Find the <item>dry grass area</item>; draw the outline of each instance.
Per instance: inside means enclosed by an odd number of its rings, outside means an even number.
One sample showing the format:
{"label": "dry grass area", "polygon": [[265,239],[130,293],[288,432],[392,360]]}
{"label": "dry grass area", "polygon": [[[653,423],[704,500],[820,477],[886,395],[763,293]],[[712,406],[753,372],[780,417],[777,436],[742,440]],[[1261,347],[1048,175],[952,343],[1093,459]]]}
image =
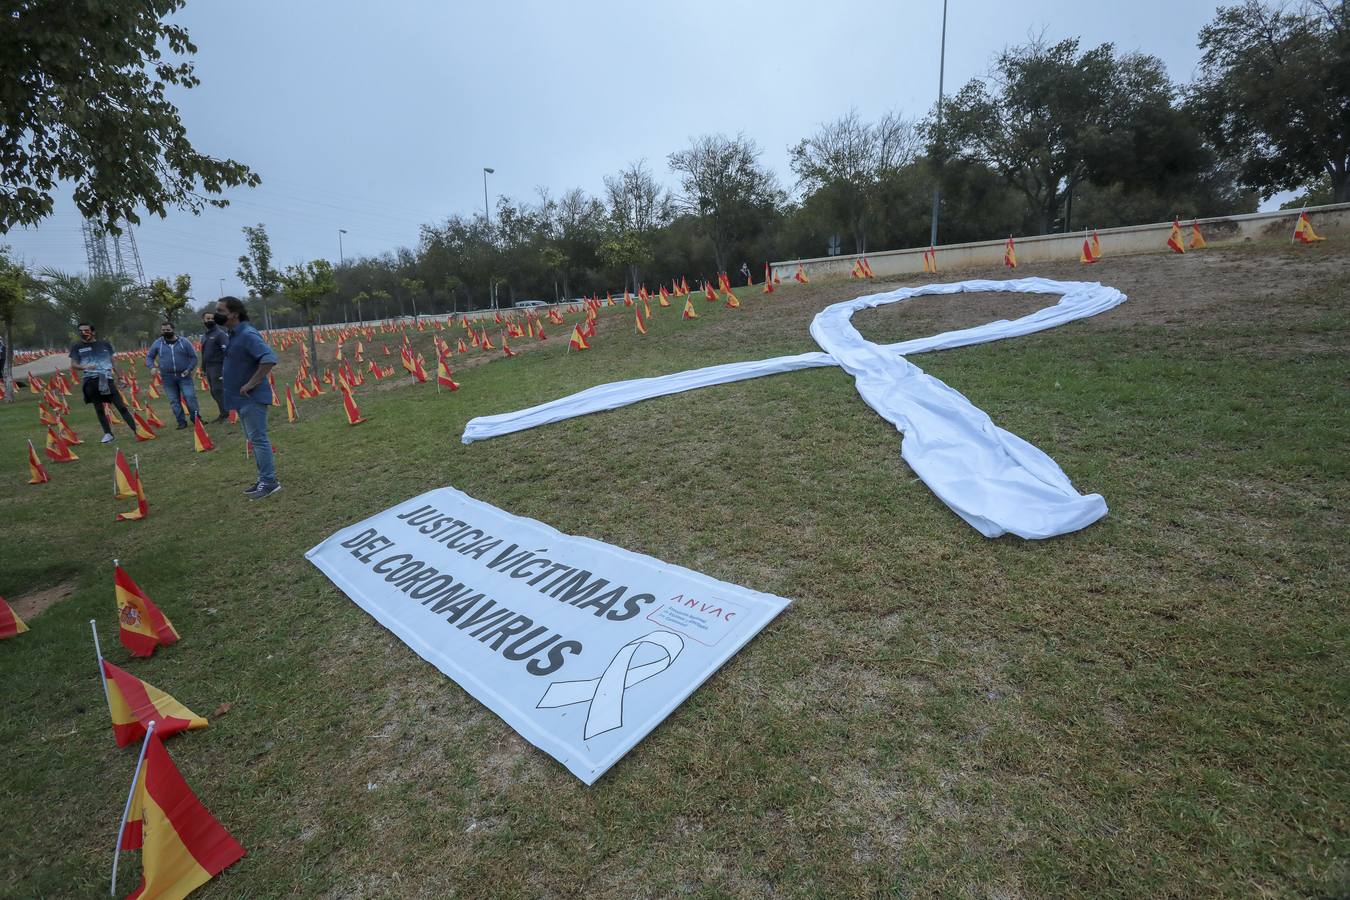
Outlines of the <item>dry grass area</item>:
{"label": "dry grass area", "polygon": [[[218,452],[199,455],[173,430],[140,450],[153,512],[143,524],[114,524],[106,448],[88,444],[41,489],[22,485],[23,438],[36,435],[32,402],[0,410],[0,454],[13,474],[0,491],[8,522],[0,595],[69,582],[75,590],[0,649],[0,677],[15,687],[0,733],[10,775],[0,788],[8,839],[0,847],[0,882],[23,896],[91,895],[105,888],[109,849],[134,757],[114,747],[88,641],[89,617],[114,646],[110,559],[116,555],[175,621],[184,640],[134,670],[199,712],[230,702],[232,712],[169,746],[189,781],[250,852],[203,896],[970,896],[1345,896],[1350,890],[1347,627],[1350,257],[1341,238],[1310,248],[1266,246],[1024,268],[1016,274],[1104,281],[1130,295],[1121,308],[1050,332],[914,360],[1056,459],[1081,490],[1103,493],[1112,513],[1087,530],[1048,542],[983,539],[936,500],[899,459],[899,436],[862,404],[845,373],[823,368],[670,397],[465,447],[458,440],[465,422],[615,379],[813,348],[806,326],[819,308],[877,286],[836,282],[740,292],[742,311],[697,302],[702,319],[681,323],[678,305],[658,313],[646,338],[634,335],[624,310],[604,317],[594,351],[566,357],[563,328],[516,359],[464,368],[458,395],[409,384],[357,393],[369,423],[348,429],[331,397],[303,405],[301,423],[276,426],[284,493],[252,506],[237,495],[251,473],[235,429],[217,429]],[[301,557],[335,529],[442,483],[531,518],[795,600],[791,607],[592,788],[584,786],[370,620]],[[921,299],[857,316],[868,337],[887,341],[1024,313],[1045,302],[996,294]]]}

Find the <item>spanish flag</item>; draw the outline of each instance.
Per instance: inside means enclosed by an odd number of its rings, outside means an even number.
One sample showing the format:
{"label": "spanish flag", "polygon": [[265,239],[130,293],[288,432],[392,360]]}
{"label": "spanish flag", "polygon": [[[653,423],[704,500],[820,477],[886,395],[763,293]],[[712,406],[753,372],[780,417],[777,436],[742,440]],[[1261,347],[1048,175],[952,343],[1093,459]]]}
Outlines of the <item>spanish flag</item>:
{"label": "spanish flag", "polygon": [[82,444],[83,442],[64,420],[58,418],[58,427],[63,440],[69,445],[73,445]]}
{"label": "spanish flag", "polygon": [[427,375],[424,368],[420,354],[413,358],[413,365],[411,373],[418,383],[425,383],[428,379]]}
{"label": "spanish flag", "polygon": [[851,272],[851,278],[857,279],[865,277],[859,260],[855,260]]}
{"label": "spanish flag", "polygon": [[569,352],[574,349],[580,351],[590,349],[589,345],[580,329],[580,325],[575,325],[569,341]]}
{"label": "spanish flag", "polygon": [[717,302],[718,298],[717,294],[711,282],[705,282],[705,299],[710,302]]}
{"label": "spanish flag", "polygon": [[130,499],[137,496],[136,477],[132,472],[121,450],[116,451],[114,462],[114,498],[120,500]]}
{"label": "spanish flag", "polygon": [[1017,263],[1014,240],[1011,234],[1005,245],[1004,262],[1005,267],[1014,269],[1017,267]]}
{"label": "spanish flag", "polygon": [[133,413],[133,420],[135,424],[135,437],[137,441],[147,441],[157,438],[153,431],[143,418],[138,413]]}
{"label": "spanish flag", "polygon": [[[294,423],[298,417],[296,405],[292,393],[291,388],[288,384],[286,391],[286,401],[287,419],[288,423]],[[376,370],[378,379],[378,370]]]}
{"label": "spanish flag", "polygon": [[729,288],[726,291],[726,300],[724,304],[726,308],[736,309],[741,307],[740,301]]}
{"label": "spanish flag", "polygon": [[44,452],[55,462],[63,462],[77,461],[78,457],[70,449],[64,440],[56,434],[50,425],[47,430],[47,437]]}
{"label": "spanish flag", "polygon": [[867,259],[863,256],[861,263],[864,275],[868,278],[875,278],[874,273]]}
{"label": "spanish flag", "polygon": [[923,271],[927,274],[937,274],[937,270],[935,248],[931,246],[923,253]]}
{"label": "spanish flag", "polygon": [[194,417],[193,421],[194,435],[194,445],[196,452],[206,452],[215,448],[208,434],[200,417]]}
{"label": "spanish flag", "polygon": [[1192,227],[1192,231],[1188,246],[1192,250],[1207,248],[1207,244],[1198,226],[1198,222],[1193,219]]}
{"label": "spanish flag", "polygon": [[110,710],[115,740],[120,748],[144,738],[148,722],[155,721],[156,736],[166,737],[183,731],[204,728],[208,725],[207,719],[192,712],[171,696],[103,659],[101,663]]}
{"label": "spanish flag", "polygon": [[699,317],[694,308],[691,296],[686,296],[686,302],[682,314],[682,319],[695,319]]}
{"label": "spanish flag", "polygon": [[446,360],[445,356],[441,356],[438,361],[438,369],[437,380],[438,386],[447,388],[451,391],[457,391],[460,387],[453,379],[453,374]]}
{"label": "spanish flag", "polygon": [[803,284],[809,283],[809,280],[805,272],[803,265],[799,262],[796,273],[794,275],[794,279]]}
{"label": "spanish flag", "polygon": [[24,622],[2,597],[0,597],[0,639],[12,638],[29,630]]}
{"label": "spanish flag", "polygon": [[126,829],[118,838],[122,849],[142,849],[142,881],[127,900],[158,898],[183,898],[244,856],[246,851],[211,814],[189,787],[164,747],[157,724],[147,741],[143,764],[136,777]]}
{"label": "spanish flag", "polygon": [[1317,235],[1314,230],[1307,216],[1306,211],[1302,211],[1296,225],[1293,236],[1295,240],[1307,244],[1323,240],[1326,238]]}
{"label": "spanish flag", "polygon": [[635,310],[635,332],[642,335],[647,335],[647,330],[645,325],[643,316],[641,310]]}
{"label": "spanish flag", "polygon": [[[145,407],[145,420],[147,424],[153,428],[164,428],[164,423],[157,415],[150,404],[146,402]],[[181,394],[180,401],[181,403]]]}
{"label": "spanish flag", "polygon": [[[130,475],[129,482],[134,491],[134,495],[137,500],[137,508],[129,512],[120,512],[116,514],[115,521],[131,521],[143,519],[148,515],[148,505],[138,464],[134,475]],[[119,474],[116,469],[116,460],[115,463],[115,483]],[[124,457],[122,463],[124,470],[126,465]]]}
{"label": "spanish flag", "polygon": [[770,267],[768,261],[765,264],[765,284],[763,289],[763,293],[770,293],[774,292],[773,282]]}
{"label": "spanish flag", "polygon": [[28,463],[30,471],[30,477],[29,484],[40,484],[49,482],[50,478],[39,458],[30,439],[28,442]]}
{"label": "spanish flag", "polygon": [[1089,237],[1085,235],[1080,252],[1080,263],[1087,264],[1095,263],[1097,260],[1093,253]]}
{"label": "spanish flag", "polygon": [[349,389],[342,389],[344,409],[348,419],[349,425],[357,425],[368,420],[361,415],[360,411]]}
{"label": "spanish flag", "polygon": [[1094,259],[1098,260],[1102,258],[1102,254],[1099,234],[1095,228],[1092,233],[1091,248]]}
{"label": "spanish flag", "polygon": [[1185,247],[1183,243],[1179,219],[1174,218],[1174,222],[1166,245],[1176,253],[1181,254],[1185,254]]}
{"label": "spanish flag", "polygon": [[150,657],[158,646],[167,646],[179,641],[179,634],[171,623],[123,569],[115,563],[115,593],[119,617],[119,638],[134,657]]}

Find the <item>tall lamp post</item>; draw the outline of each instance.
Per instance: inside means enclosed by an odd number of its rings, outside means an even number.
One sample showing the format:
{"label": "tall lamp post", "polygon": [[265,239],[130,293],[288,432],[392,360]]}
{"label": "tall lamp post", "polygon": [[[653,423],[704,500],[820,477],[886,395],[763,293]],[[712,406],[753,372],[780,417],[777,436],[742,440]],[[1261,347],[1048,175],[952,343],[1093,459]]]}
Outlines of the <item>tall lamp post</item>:
{"label": "tall lamp post", "polygon": [[223,287],[225,279],[222,277],[218,279],[219,285],[219,296],[223,298],[224,296],[224,287]]}
{"label": "tall lamp post", "polygon": [[339,255],[340,259],[339,268],[343,267],[345,264],[345,260],[342,236],[347,233],[347,229],[337,228],[339,243]]}
{"label": "tall lamp post", "polygon": [[[942,149],[941,140],[943,85],[945,69],[945,40],[947,17],[947,0],[943,0],[943,14],[941,38],[939,81],[939,89],[935,135],[937,148],[940,156]],[[932,207],[930,237],[930,246],[936,246],[938,224],[941,170],[941,158],[935,161],[933,201]]]}
{"label": "tall lamp post", "polygon": [[[485,223],[490,230],[490,210],[488,200],[487,175],[496,173],[494,169],[490,167],[483,167],[484,194]],[[492,308],[496,309],[496,298],[495,281],[490,275],[490,300]]]}

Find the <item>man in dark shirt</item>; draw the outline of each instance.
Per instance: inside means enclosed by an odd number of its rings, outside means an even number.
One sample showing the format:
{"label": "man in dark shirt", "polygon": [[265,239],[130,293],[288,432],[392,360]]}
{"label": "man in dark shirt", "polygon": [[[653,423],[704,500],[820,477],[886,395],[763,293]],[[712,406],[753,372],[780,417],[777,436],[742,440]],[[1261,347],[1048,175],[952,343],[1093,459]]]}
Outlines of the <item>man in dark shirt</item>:
{"label": "man in dark shirt", "polygon": [[201,361],[202,371],[213,399],[218,407],[219,413],[216,422],[225,420],[228,416],[224,400],[222,373],[225,352],[228,339],[225,329],[216,325],[212,312],[208,311],[203,314],[203,326],[204,330],[201,340]]}
{"label": "man in dark shirt", "polygon": [[[162,382],[170,407],[180,430],[188,427],[188,417],[194,420],[200,417],[194,388],[192,382],[192,371],[197,365],[197,355],[190,342],[178,337],[171,322],[166,321],[161,324],[161,337],[154,342],[149,349],[145,362],[147,368],[158,366]],[[183,409],[184,405],[188,410],[186,417]]]}
{"label": "man in dark shirt", "polygon": [[258,482],[244,492],[251,500],[260,499],[281,490],[276,474],[274,457],[267,431],[267,413],[272,400],[272,393],[267,377],[277,361],[277,356],[249,321],[245,303],[232,295],[218,300],[214,321],[230,333],[224,360],[222,376],[226,407],[237,409],[248,439],[252,444],[258,471]]}
{"label": "man in dark shirt", "polygon": [[94,405],[99,423],[104,433],[101,443],[108,443],[114,440],[104,404],[112,402],[134,435],[136,425],[117,388],[113,363],[114,349],[107,340],[97,340],[93,326],[82,321],[77,327],[81,339],[72,345],[70,352],[72,376],[81,380],[85,403]]}

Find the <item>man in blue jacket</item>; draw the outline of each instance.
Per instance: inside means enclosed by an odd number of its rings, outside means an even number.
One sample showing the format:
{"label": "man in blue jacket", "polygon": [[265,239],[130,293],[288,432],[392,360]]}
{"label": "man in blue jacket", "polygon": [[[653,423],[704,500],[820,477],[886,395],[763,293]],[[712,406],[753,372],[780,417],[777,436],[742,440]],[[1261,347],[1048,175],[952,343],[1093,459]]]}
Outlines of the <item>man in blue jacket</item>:
{"label": "man in blue jacket", "polygon": [[165,392],[180,430],[189,427],[182,408],[185,402],[192,419],[199,418],[197,400],[191,377],[197,363],[197,355],[190,342],[178,337],[171,322],[166,321],[161,324],[161,337],[155,340],[148,351],[145,362],[147,368],[153,367],[157,362]]}
{"label": "man in blue jacket", "polygon": [[267,376],[278,361],[276,354],[249,321],[245,304],[236,297],[228,296],[218,300],[214,321],[229,332],[230,336],[225,353],[222,376],[226,408],[238,410],[248,439],[252,444],[258,472],[258,482],[243,492],[252,500],[261,499],[281,490],[276,474],[274,457],[267,431],[267,413],[273,398]]}

